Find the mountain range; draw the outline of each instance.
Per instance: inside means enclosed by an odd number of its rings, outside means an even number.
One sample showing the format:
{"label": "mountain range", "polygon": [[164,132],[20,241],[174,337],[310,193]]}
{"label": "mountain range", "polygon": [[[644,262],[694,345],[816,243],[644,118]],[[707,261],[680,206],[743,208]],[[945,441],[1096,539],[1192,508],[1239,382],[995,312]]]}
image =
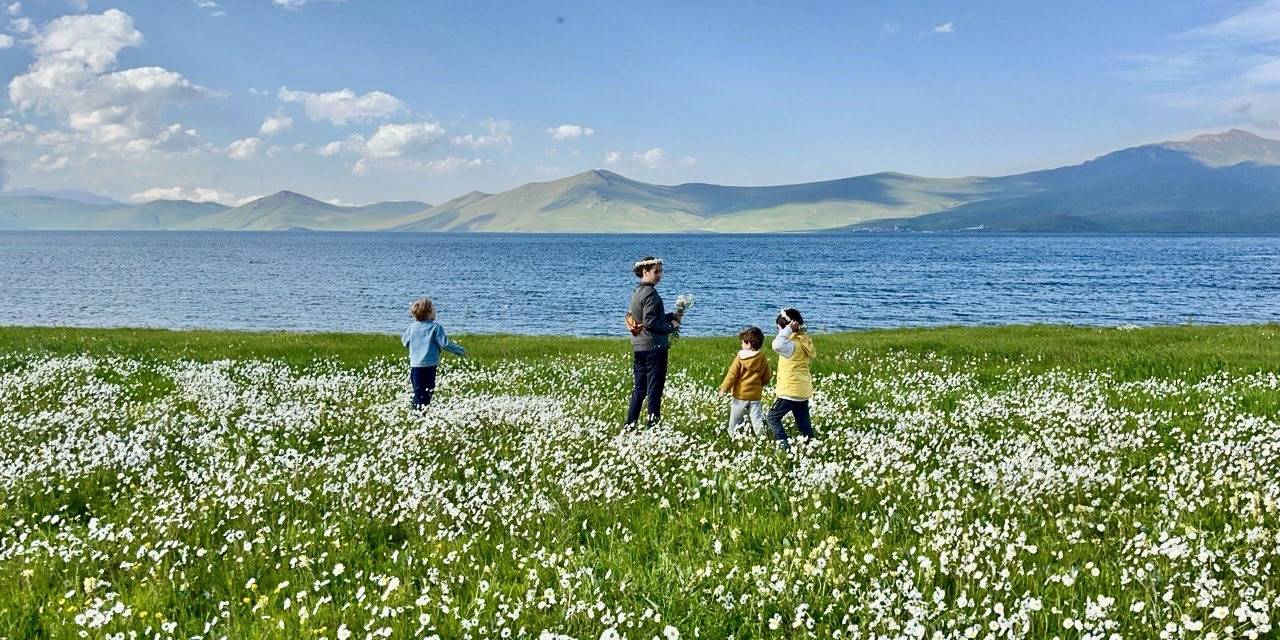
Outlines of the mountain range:
{"label": "mountain range", "polygon": [[160,200],[138,205],[50,195],[0,195],[0,229],[111,229],[416,231],[553,232],[648,232],[927,231],[972,230],[1043,232],[1068,231],[1127,232],[1280,232],[1280,142],[1235,129],[1226,132],[1123,149],[1076,165],[1001,177],[932,178],[889,172],[797,185],[741,187],[696,183],[669,186],[646,183],[603,170],[588,171],[554,181],[530,183],[496,194],[473,192],[435,206],[415,201],[384,202],[358,207],[337,206],[286,190],[233,208],[219,204]]}

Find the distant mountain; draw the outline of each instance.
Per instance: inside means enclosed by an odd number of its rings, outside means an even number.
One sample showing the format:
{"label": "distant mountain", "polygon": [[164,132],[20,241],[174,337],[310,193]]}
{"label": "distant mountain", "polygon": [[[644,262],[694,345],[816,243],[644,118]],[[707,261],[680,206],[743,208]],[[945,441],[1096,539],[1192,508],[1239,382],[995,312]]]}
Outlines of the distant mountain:
{"label": "distant mountain", "polygon": [[244,230],[375,230],[394,226],[402,217],[429,208],[428,204],[416,201],[379,203],[358,207],[350,207],[334,205],[290,191],[281,191],[237,207],[197,218],[186,224],[185,228],[198,229]]}
{"label": "distant mountain", "polygon": [[699,231],[748,231],[817,230],[859,221],[940,209],[990,194],[992,186],[984,179],[930,179],[891,172],[824,182],[766,187],[737,187],[695,183],[672,186],[655,185],[630,179],[609,171],[593,170],[550,182],[530,183],[495,195],[473,192],[424,211],[396,229],[415,231],[567,231],[592,232]]}
{"label": "distant mountain", "polygon": [[1233,129],[1223,133],[1198,135],[1184,142],[1169,141],[1156,145],[1164,148],[1187,153],[1204,164],[1215,167],[1230,166],[1246,162],[1261,164],[1280,164],[1280,141],[1267,139],[1238,129]]}
{"label": "distant mountain", "polygon": [[31,188],[18,188],[0,191],[0,197],[31,196],[43,196],[95,205],[121,206],[125,204],[108,197],[86,191],[73,189],[42,190]]}
{"label": "distant mountain", "polygon": [[89,204],[77,201],[37,195],[38,196],[10,196],[0,197],[0,229],[98,229],[103,216],[119,206]]}
{"label": "distant mountain", "polygon": [[227,210],[227,206],[212,202],[199,203],[182,200],[158,200],[134,207],[122,207],[111,211],[102,217],[99,228],[141,230],[166,230],[181,229],[198,219]]}
{"label": "distant mountain", "polygon": [[1166,142],[1120,150],[1078,165],[994,179],[992,183],[1009,188],[1008,192],[962,204],[943,210],[914,216],[876,220],[851,225],[848,230],[887,229],[926,231],[977,229],[996,231],[1218,232],[1280,232],[1280,141],[1268,140],[1238,129],[1221,134],[1198,136],[1185,142]]}
{"label": "distant mountain", "polygon": [[277,230],[303,229],[324,230],[363,230],[382,229],[400,224],[404,216],[427,209],[429,204],[415,201],[383,202],[360,207],[346,207],[329,204],[297,193],[283,191],[234,208],[211,202],[198,203],[182,200],[158,200],[135,206],[122,204],[98,205],[47,196],[0,196],[0,229],[105,230]]}
{"label": "distant mountain", "polygon": [[525,184],[496,194],[472,192],[433,207],[421,202],[384,202],[358,207],[336,206],[286,190],[233,208],[210,203],[158,201],[143,205],[97,204],[45,196],[0,196],[0,229],[400,230],[405,231],[605,232],[746,232],[898,230],[1079,231],[1124,232],[1169,231],[1204,232],[1280,232],[1280,143],[1238,129],[1125,149],[1075,165],[1008,176],[937,179],[890,172],[796,185],[741,187],[694,183],[670,186],[645,183],[605,170],[588,171],[557,180]]}

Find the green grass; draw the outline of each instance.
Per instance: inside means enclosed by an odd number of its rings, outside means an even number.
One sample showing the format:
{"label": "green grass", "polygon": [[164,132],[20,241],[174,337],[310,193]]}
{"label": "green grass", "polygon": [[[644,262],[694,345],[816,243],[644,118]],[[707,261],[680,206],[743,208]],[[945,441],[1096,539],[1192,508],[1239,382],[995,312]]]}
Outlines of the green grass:
{"label": "green grass", "polygon": [[[955,359],[981,358],[985,361],[1009,361],[1040,371],[1051,367],[1108,370],[1122,377],[1169,376],[1196,376],[1215,371],[1280,371],[1280,324],[1241,326],[1192,325],[1153,327],[1125,331],[1107,328],[1042,325],[995,327],[953,327],[874,330],[819,335],[825,351],[859,350],[871,357],[897,351],[928,352]],[[97,329],[29,327],[0,327],[0,349],[50,355],[88,354],[164,359],[187,358],[201,361],[248,358],[278,359],[299,364],[326,358],[353,365],[404,354],[397,336],[375,334],[136,329]],[[515,359],[577,355],[629,354],[626,339],[552,336],[460,335],[475,358]],[[715,338],[683,338],[671,365],[701,373],[716,370],[733,358],[737,339],[731,336]],[[820,358],[814,365],[815,372],[832,372],[840,366]]]}
{"label": "green grass", "polygon": [[768,441],[726,435],[727,407],[711,394],[738,346],[734,337],[683,338],[674,345],[663,426],[627,435],[619,429],[629,387],[629,344],[624,338],[456,336],[470,357],[445,360],[437,402],[424,418],[406,411],[404,350],[391,335],[8,327],[0,334],[0,638],[70,638],[136,632],[146,637],[333,638],[342,624],[358,639],[385,627],[393,637],[537,637],[542,630],[593,640],[612,627],[625,637],[650,639],[672,625],[683,637],[819,637],[906,633],[914,621],[949,638],[1006,624],[1012,637],[1155,636],[1169,622],[1189,634],[1267,635],[1280,607],[1280,425],[1280,325],[1159,327],[1133,330],[1050,326],[908,329],[816,334],[814,417],[820,443],[786,456]]}

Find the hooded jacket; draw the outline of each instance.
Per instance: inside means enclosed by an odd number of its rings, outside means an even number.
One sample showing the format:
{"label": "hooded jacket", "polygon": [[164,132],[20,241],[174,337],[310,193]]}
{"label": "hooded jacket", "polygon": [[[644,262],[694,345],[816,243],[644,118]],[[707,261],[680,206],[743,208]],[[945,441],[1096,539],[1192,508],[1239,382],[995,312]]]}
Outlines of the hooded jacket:
{"label": "hooded jacket", "polygon": [[771,369],[767,358],[757,350],[741,349],[731,364],[720,387],[720,392],[731,391],[735,399],[757,401],[761,399],[763,386],[771,379]]}
{"label": "hooded jacket", "polygon": [[810,363],[817,353],[812,340],[805,332],[793,333],[789,327],[784,327],[772,343],[772,347],[779,355],[777,382],[775,394],[781,398],[799,401],[808,400],[813,395],[812,378],[810,370]]}

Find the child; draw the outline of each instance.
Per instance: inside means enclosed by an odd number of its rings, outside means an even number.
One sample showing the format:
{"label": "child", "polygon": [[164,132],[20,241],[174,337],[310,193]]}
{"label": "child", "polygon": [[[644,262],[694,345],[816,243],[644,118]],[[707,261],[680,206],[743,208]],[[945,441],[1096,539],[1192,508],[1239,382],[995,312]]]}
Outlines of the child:
{"label": "child", "polygon": [[754,431],[757,436],[765,435],[761,402],[763,386],[770,380],[771,372],[769,362],[760,352],[763,342],[763,332],[757,327],[751,326],[738,333],[741,349],[731,364],[719,389],[720,395],[731,391],[732,397],[728,428],[731,434],[748,415]]}
{"label": "child", "polygon": [[778,375],[775,393],[777,397],[766,417],[775,438],[785,449],[789,449],[786,433],[782,425],[782,418],[788,413],[793,413],[798,431],[808,440],[813,437],[809,411],[809,400],[812,395],[812,378],[810,370],[810,363],[816,352],[813,342],[805,331],[803,316],[796,308],[784,308],[775,321],[780,331],[771,346],[779,354]]}
{"label": "child", "polygon": [[414,320],[403,333],[402,342],[409,350],[410,368],[410,378],[414,391],[413,404],[414,409],[421,409],[430,404],[435,387],[438,366],[440,361],[440,348],[445,349],[459,356],[465,356],[464,348],[448,339],[443,327],[435,321],[436,316],[433,304],[429,299],[423,298],[412,303],[410,311]]}

